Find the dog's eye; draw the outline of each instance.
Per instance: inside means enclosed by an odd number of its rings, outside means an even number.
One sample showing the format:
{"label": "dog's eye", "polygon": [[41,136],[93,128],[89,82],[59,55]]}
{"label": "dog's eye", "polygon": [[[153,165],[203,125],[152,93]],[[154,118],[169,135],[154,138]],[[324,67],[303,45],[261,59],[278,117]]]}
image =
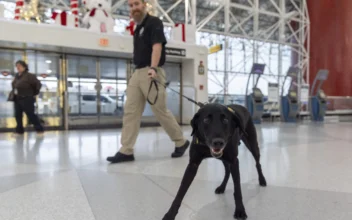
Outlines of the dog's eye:
{"label": "dog's eye", "polygon": [[211,121],[210,120],[209,118],[204,118],[203,122],[207,124]]}
{"label": "dog's eye", "polygon": [[230,123],[229,122],[229,120],[225,118],[224,120],[223,118],[223,123],[226,124]]}

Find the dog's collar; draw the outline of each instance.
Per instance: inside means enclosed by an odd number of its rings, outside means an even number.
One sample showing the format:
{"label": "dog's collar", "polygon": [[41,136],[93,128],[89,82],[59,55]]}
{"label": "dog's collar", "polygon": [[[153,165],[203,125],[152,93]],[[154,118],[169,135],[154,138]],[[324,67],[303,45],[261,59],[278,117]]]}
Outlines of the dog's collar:
{"label": "dog's collar", "polygon": [[194,143],[197,144],[204,144],[204,143],[200,141],[197,137],[194,137]]}
{"label": "dog's collar", "polygon": [[232,108],[228,107],[227,108],[231,113],[235,113],[235,112]]}

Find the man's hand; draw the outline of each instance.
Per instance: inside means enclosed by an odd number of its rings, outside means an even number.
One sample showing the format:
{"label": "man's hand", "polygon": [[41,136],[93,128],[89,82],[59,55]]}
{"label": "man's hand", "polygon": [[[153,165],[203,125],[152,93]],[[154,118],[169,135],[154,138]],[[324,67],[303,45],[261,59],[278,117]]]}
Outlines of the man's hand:
{"label": "man's hand", "polygon": [[157,75],[156,71],[152,68],[151,67],[148,71],[148,77],[151,78],[155,78]]}

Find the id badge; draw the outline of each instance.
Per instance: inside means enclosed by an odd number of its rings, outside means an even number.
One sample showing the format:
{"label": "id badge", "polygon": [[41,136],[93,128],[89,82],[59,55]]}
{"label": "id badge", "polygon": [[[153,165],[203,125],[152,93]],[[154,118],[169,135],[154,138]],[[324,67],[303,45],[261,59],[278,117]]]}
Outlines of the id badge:
{"label": "id badge", "polygon": [[18,94],[18,90],[16,89],[14,89],[14,94],[17,95]]}

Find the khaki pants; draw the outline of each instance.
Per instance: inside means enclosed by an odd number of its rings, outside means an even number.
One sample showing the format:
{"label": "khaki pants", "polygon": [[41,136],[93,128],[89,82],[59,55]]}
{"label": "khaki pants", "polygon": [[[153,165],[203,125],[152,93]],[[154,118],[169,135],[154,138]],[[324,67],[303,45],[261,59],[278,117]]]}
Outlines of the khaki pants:
{"label": "khaki pants", "polygon": [[[147,101],[148,92],[151,80],[148,77],[148,73],[149,67],[145,68],[139,69],[135,71],[130,79],[127,89],[127,98],[124,110],[122,134],[121,137],[121,146],[120,152],[127,155],[133,154],[133,150],[139,131],[141,118]],[[158,84],[159,89],[157,102],[153,105],[150,106],[156,118],[167,133],[176,146],[177,147],[184,145],[185,141],[181,128],[172,114],[167,108],[166,103],[166,88]],[[165,72],[162,68],[158,68],[157,78],[161,83],[165,84]],[[153,85],[148,97],[150,102],[154,103],[157,91],[156,90],[155,85]]]}

